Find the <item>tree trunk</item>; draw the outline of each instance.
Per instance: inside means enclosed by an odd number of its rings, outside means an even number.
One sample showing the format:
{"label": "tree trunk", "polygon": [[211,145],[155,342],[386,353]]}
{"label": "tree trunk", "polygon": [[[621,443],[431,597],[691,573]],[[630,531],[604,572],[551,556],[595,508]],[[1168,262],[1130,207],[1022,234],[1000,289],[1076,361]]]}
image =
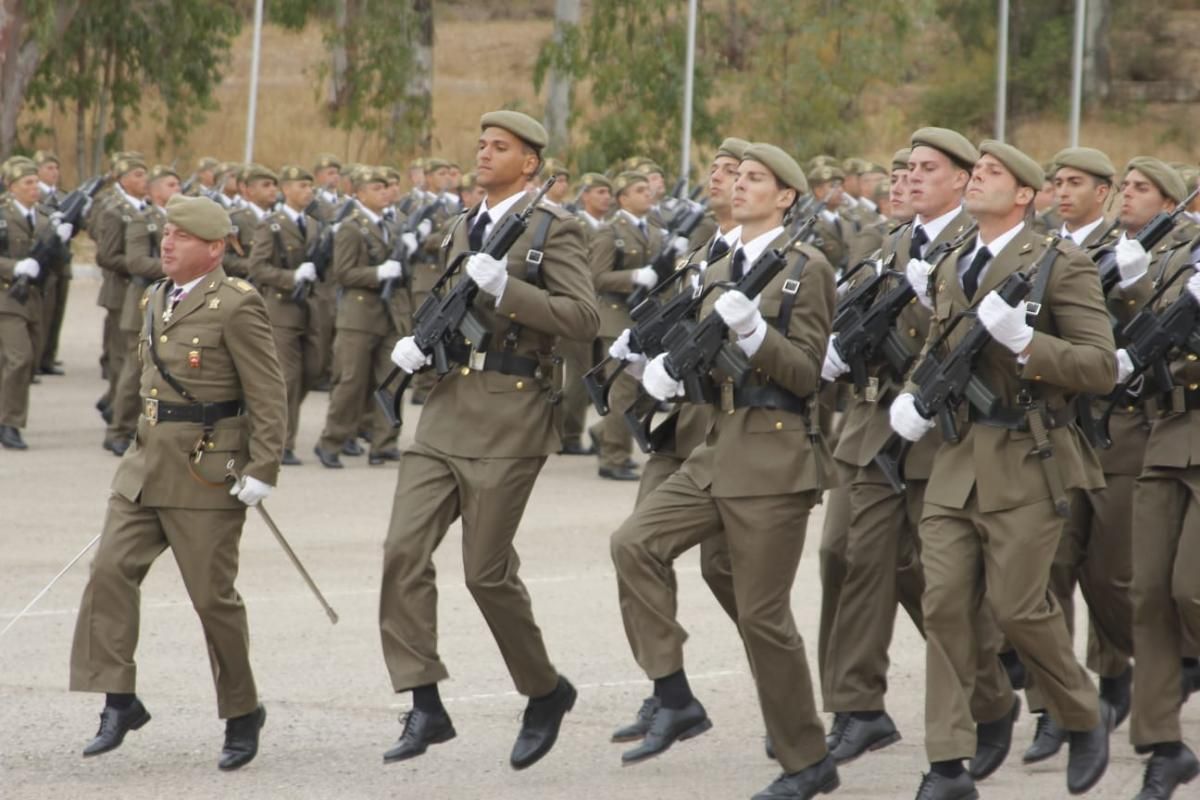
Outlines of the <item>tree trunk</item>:
{"label": "tree trunk", "polygon": [[408,119],[418,125],[413,141],[420,153],[428,153],[432,145],[434,46],[434,22],[432,0],[411,0],[415,21],[414,27],[415,37],[412,65],[408,85],[406,105],[409,110]]}
{"label": "tree trunk", "polygon": [[1110,33],[1111,13],[1111,0],[1087,0],[1085,26],[1085,40],[1083,66],[1083,98],[1090,103],[1103,101],[1108,98],[1110,91],[1110,66],[1108,42]]}
{"label": "tree trunk", "polygon": [[336,32],[335,41],[331,49],[331,70],[328,91],[327,102],[330,108],[339,108],[346,81],[346,74],[348,66],[348,59],[346,43],[349,18],[348,0],[337,0],[335,11],[335,28]]}
{"label": "tree trunk", "polygon": [[[85,180],[84,176],[93,174],[87,161],[86,134],[86,116],[89,105],[84,93],[80,92],[76,102],[76,116],[75,125],[76,129],[75,160],[78,182]],[[77,50],[78,74],[82,76],[87,74],[88,62],[88,48],[82,47]]]}
{"label": "tree trunk", "polygon": [[[549,151],[558,154],[564,154],[569,144],[569,123],[573,77],[569,72],[555,68],[550,71],[548,78],[548,92],[544,118],[545,126],[549,135]],[[580,0],[556,0],[554,40],[560,47],[568,31],[578,27],[580,20]]]}
{"label": "tree trunk", "polygon": [[104,160],[104,144],[105,132],[108,122],[108,111],[111,99],[115,58],[114,46],[111,41],[107,45],[100,89],[98,96],[97,110],[92,121],[91,145],[92,151],[91,161],[92,165],[91,173],[96,174],[101,171]]}
{"label": "tree trunk", "polygon": [[[0,5],[0,159],[11,154],[16,139],[19,114],[23,106],[25,93],[45,54],[44,42],[35,35],[38,21],[30,17],[25,3],[20,0],[1,0]],[[55,0],[48,32],[52,42],[60,39],[78,9],[79,0]]]}

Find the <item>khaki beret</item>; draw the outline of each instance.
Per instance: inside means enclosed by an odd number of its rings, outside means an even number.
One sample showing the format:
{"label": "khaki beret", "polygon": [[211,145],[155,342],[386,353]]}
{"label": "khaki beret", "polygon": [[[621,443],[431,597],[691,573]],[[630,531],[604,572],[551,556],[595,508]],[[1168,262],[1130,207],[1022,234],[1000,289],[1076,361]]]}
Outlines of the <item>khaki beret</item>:
{"label": "khaki beret", "polygon": [[4,168],[4,177],[6,181],[10,183],[15,182],[29,176],[37,176],[37,164],[31,159],[21,156],[16,156],[6,160]]}
{"label": "khaki beret", "polygon": [[112,172],[119,178],[139,168],[145,170],[147,166],[144,160],[139,156],[126,156],[115,161]]}
{"label": "khaki beret", "polygon": [[386,184],[389,180],[389,176],[385,168],[367,165],[358,165],[352,174],[351,180],[354,186],[358,187],[368,183],[376,182]]}
{"label": "khaki beret", "polygon": [[864,174],[869,170],[870,164],[864,159],[856,157],[851,157],[846,159],[842,162],[841,167],[846,176],[856,176]]}
{"label": "khaki beret", "polygon": [[844,171],[838,166],[828,164],[814,167],[808,173],[807,178],[810,185],[817,185],[836,180],[843,180],[846,176]]}
{"label": "khaki beret", "polygon": [[112,171],[116,171],[117,165],[119,161],[130,159],[142,162],[144,167],[145,158],[144,154],[139,151],[134,151],[118,151],[112,154],[110,158],[110,166]]}
{"label": "khaki beret", "polygon": [[808,169],[811,170],[823,166],[841,165],[839,161],[835,156],[824,154],[820,154],[811,158],[808,163]]}
{"label": "khaki beret", "polygon": [[254,180],[266,179],[278,184],[278,177],[276,173],[263,165],[255,163],[249,163],[243,168],[239,177],[240,181],[248,183]]}
{"label": "khaki beret", "polygon": [[590,172],[584,174],[580,181],[580,189],[583,191],[598,187],[607,187],[611,192],[613,185],[609,178],[600,173]]}
{"label": "khaki beret", "polygon": [[217,159],[207,156],[199,158],[196,164],[196,171],[198,172],[211,170],[215,172],[220,167],[220,163]]}
{"label": "khaki beret", "polygon": [[1041,165],[1026,154],[1012,145],[989,139],[980,143],[979,150],[981,155],[986,154],[991,155],[1002,163],[1009,172],[1013,174],[1019,184],[1037,190],[1041,189],[1045,181],[1045,170]]}
{"label": "khaki beret", "polygon": [[158,164],[151,168],[148,173],[148,180],[151,182],[170,176],[179,179],[179,175],[173,166]]}
{"label": "khaki beret", "polygon": [[717,151],[715,156],[724,156],[734,158],[740,162],[744,155],[746,148],[751,144],[746,140],[735,137],[726,137],[722,142]]}
{"label": "khaki beret", "polygon": [[636,171],[644,175],[657,174],[665,177],[665,169],[652,160],[647,159],[640,162],[637,166]]}
{"label": "khaki beret", "polygon": [[631,186],[637,183],[649,183],[646,174],[639,172],[628,170],[619,174],[612,182],[612,189],[618,196]]}
{"label": "khaki beret", "polygon": [[38,166],[48,163],[61,164],[58,158],[52,151],[46,150],[37,150],[34,154],[33,159],[34,163]]}
{"label": "khaki beret", "polygon": [[387,176],[388,183],[394,182],[398,182],[403,179],[403,175],[399,169],[390,165],[386,165],[381,167]]}
{"label": "khaki beret", "polygon": [[366,166],[355,162],[346,162],[341,169],[341,176],[349,179],[353,184],[356,174]]}
{"label": "khaki beret", "polygon": [[779,181],[794,189],[800,194],[807,194],[809,190],[808,183],[802,170],[795,160],[779,147],[766,143],[757,142],[747,146],[742,160],[750,160],[763,164],[774,174]]}
{"label": "khaki beret", "polygon": [[1055,172],[1062,167],[1071,167],[1105,180],[1111,181],[1116,172],[1115,168],[1108,156],[1100,150],[1087,147],[1071,147],[1059,151],[1053,158],[1053,167]]}
{"label": "khaki beret", "polygon": [[449,162],[444,159],[436,157],[431,157],[426,160],[424,169],[429,172],[436,171],[436,170],[449,167]]}
{"label": "khaki beret", "polygon": [[564,162],[554,158],[550,158],[545,161],[541,174],[546,177],[556,177],[559,175],[563,175],[569,178],[571,173]]}
{"label": "khaki beret", "polygon": [[979,159],[979,153],[975,146],[960,133],[946,128],[926,127],[918,130],[913,133],[910,140],[910,146],[914,149],[920,145],[927,146],[940,151],[962,168],[969,171]]}
{"label": "khaki beret", "polygon": [[225,209],[215,202],[203,196],[191,197],[178,193],[169,200],[166,207],[167,215],[167,222],[205,241],[221,241],[233,231],[233,225]]}
{"label": "khaki beret", "polygon": [[459,179],[458,189],[465,190],[473,188],[476,184],[477,180],[477,176],[475,172],[464,172]]}
{"label": "khaki beret", "polygon": [[335,154],[329,153],[322,153],[317,156],[315,163],[314,171],[332,167],[337,168],[340,170],[342,166],[341,161]]}
{"label": "khaki beret", "polygon": [[293,181],[314,181],[314,175],[303,167],[296,165],[286,165],[280,169],[279,178],[280,182]]}
{"label": "khaki beret", "polygon": [[907,170],[909,161],[911,156],[911,148],[906,147],[898,150],[893,154],[891,164],[892,170]]}
{"label": "khaki beret", "polygon": [[881,165],[865,159],[861,159],[861,174],[866,175],[871,174],[888,175],[889,171]]}
{"label": "khaki beret", "polygon": [[418,157],[410,162],[408,166],[409,170],[425,170],[425,159]]}
{"label": "khaki beret", "polygon": [[1189,194],[1196,189],[1197,185],[1200,185],[1200,169],[1185,165],[1184,169],[1177,169],[1185,184],[1185,189]]}
{"label": "khaki beret", "polygon": [[548,144],[548,135],[542,124],[526,114],[510,110],[499,110],[486,113],[480,118],[480,126],[481,130],[491,127],[498,127],[508,131],[519,138],[530,146],[539,151]]}
{"label": "khaki beret", "polygon": [[1185,199],[1187,195],[1186,187],[1183,179],[1178,172],[1165,163],[1158,159],[1145,156],[1139,156],[1130,160],[1125,169],[1125,175],[1135,169],[1144,175],[1159,188],[1162,194],[1178,203]]}
{"label": "khaki beret", "polygon": [[237,162],[222,162],[217,169],[217,175],[222,176],[237,175],[242,170],[242,165]]}
{"label": "khaki beret", "polygon": [[455,170],[462,171],[461,165],[457,162],[453,160],[447,159],[447,165],[450,169]]}

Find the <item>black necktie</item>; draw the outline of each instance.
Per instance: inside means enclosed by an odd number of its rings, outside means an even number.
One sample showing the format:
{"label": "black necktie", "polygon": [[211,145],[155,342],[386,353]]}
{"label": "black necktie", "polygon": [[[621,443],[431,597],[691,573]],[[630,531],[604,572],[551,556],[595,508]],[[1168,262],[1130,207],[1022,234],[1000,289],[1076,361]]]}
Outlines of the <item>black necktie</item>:
{"label": "black necktie", "polygon": [[470,250],[477,252],[481,251],[483,247],[485,231],[487,227],[492,221],[488,211],[482,211],[477,217],[469,233],[469,244]]}
{"label": "black necktie", "polygon": [[176,287],[171,291],[170,304],[171,311],[174,311],[184,294],[184,289],[181,287]]}
{"label": "black necktie", "polygon": [[744,249],[739,248],[733,256],[731,277],[735,283],[741,280],[744,274],[746,257]]}
{"label": "black necktie", "polygon": [[970,265],[964,274],[962,283],[963,289],[968,301],[972,301],[977,290],[980,276],[983,270],[991,259],[992,255],[987,247],[982,247],[975,255]]}
{"label": "black necktie", "polygon": [[381,236],[384,242],[387,243],[389,238],[388,233],[386,222],[381,218],[378,223],[378,226],[380,230]]}
{"label": "black necktie", "polygon": [[303,214],[296,217],[296,223],[302,239],[306,239],[306,225]]}
{"label": "black necktie", "polygon": [[717,236],[709,249],[708,258],[708,263],[713,263],[729,252],[729,246],[723,237]]}
{"label": "black necktie", "polygon": [[909,254],[911,258],[922,259],[922,247],[929,241],[928,236],[922,225],[917,225],[914,230],[910,244]]}
{"label": "black necktie", "polygon": [[637,224],[639,229],[644,237],[648,237],[648,229],[646,224],[644,220],[639,220]]}

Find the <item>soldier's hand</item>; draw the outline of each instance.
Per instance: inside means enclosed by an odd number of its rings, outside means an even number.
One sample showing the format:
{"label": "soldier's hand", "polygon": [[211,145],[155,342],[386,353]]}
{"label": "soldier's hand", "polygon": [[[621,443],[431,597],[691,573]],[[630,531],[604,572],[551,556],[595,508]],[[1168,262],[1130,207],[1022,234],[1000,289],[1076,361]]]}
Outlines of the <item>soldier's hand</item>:
{"label": "soldier's hand", "polygon": [[629,343],[631,332],[629,328],[623,330],[620,335],[609,348],[609,354],[612,358],[632,363],[637,362],[644,362],[646,359],[644,354],[632,352]]}
{"label": "soldier's hand", "polygon": [[935,424],[932,420],[924,418],[916,409],[914,396],[910,393],[901,393],[893,402],[889,411],[890,423],[893,430],[902,437],[911,442],[919,441]]}
{"label": "soldier's hand", "polygon": [[830,339],[822,368],[822,379],[830,382],[834,381],[840,376],[849,372],[849,367],[841,358],[834,344],[836,337],[836,333]]}
{"label": "soldier's hand", "polygon": [[929,276],[934,267],[930,263],[920,259],[913,258],[909,260],[906,269],[906,277],[921,304],[929,310],[933,310],[933,302],[929,295]]}
{"label": "soldier's hand", "polygon": [[401,339],[392,350],[391,359],[394,364],[410,374],[415,372],[431,362],[431,358],[420,351],[412,335]]}
{"label": "soldier's hand", "polygon": [[1141,243],[1136,240],[1127,238],[1119,242],[1115,249],[1115,254],[1118,268],[1121,278],[1120,284],[1121,288],[1127,288],[1137,282],[1148,270],[1150,262],[1150,257]]}
{"label": "soldier's hand", "polygon": [[742,292],[735,290],[729,290],[720,296],[714,304],[714,310],[718,313],[729,328],[743,338],[751,336],[761,324],[766,325],[758,308],[760,297],[751,300]]}
{"label": "soldier's hand", "polygon": [[56,234],[62,243],[66,244],[70,242],[74,229],[72,225],[64,222],[57,225],[55,229]]}
{"label": "soldier's hand", "polygon": [[232,496],[236,496],[238,500],[248,506],[254,506],[268,497],[273,487],[251,476],[243,476],[234,483],[229,493]]}
{"label": "soldier's hand", "polygon": [[1010,305],[993,289],[980,303],[978,309],[978,318],[995,340],[1015,354],[1019,355],[1025,351],[1033,337],[1034,330],[1026,321],[1025,303],[1020,303],[1015,307]]}
{"label": "soldier's hand", "polygon": [[633,282],[637,285],[649,289],[654,287],[658,282],[658,275],[652,267],[647,266],[632,271],[632,276]]}
{"label": "soldier's hand", "polygon": [[407,256],[411,256],[418,249],[419,245],[416,235],[411,232],[406,232],[401,235],[401,240],[405,247]]}
{"label": "soldier's hand", "polygon": [[1199,271],[1188,279],[1186,286],[1187,290],[1198,303],[1200,303],[1200,271]]}
{"label": "soldier's hand", "polygon": [[316,280],[317,276],[315,265],[311,262],[303,262],[293,271],[294,284],[298,285],[305,282],[311,282]]}
{"label": "soldier's hand", "polygon": [[507,264],[507,259],[503,258],[498,260],[485,253],[476,253],[469,258],[466,265],[466,270],[468,274],[483,291],[499,299],[503,292],[508,279]]}
{"label": "soldier's hand", "polygon": [[392,280],[401,278],[403,273],[402,265],[397,261],[389,259],[376,267],[378,281],[382,283],[388,280]]}
{"label": "soldier's hand", "polygon": [[683,384],[670,376],[665,367],[666,354],[660,354],[648,363],[641,378],[642,383],[647,392],[657,400],[667,400],[683,394]]}
{"label": "soldier's hand", "polygon": [[678,255],[682,255],[688,252],[690,248],[689,240],[685,237],[679,236],[673,240],[673,248],[677,256]]}
{"label": "soldier's hand", "polygon": [[1115,351],[1117,367],[1117,374],[1116,383],[1123,383],[1127,380],[1134,370],[1134,366],[1130,357],[1126,349],[1122,348]]}
{"label": "soldier's hand", "polygon": [[25,258],[20,260],[15,264],[13,272],[15,277],[27,277],[32,280],[36,279],[40,273],[41,268],[38,262],[32,258]]}
{"label": "soldier's hand", "polygon": [[429,236],[432,231],[433,227],[432,221],[428,219],[423,219],[418,225],[416,230],[419,238],[423,240]]}

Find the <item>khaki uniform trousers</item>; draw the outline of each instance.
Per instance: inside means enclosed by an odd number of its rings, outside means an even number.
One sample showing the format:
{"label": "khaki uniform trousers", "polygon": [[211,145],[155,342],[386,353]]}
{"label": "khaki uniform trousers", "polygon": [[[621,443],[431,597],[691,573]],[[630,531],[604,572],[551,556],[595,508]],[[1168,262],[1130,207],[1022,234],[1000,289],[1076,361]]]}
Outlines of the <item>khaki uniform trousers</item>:
{"label": "khaki uniform trousers", "polygon": [[[1064,526],[1049,497],[1022,507],[987,513],[980,512],[974,493],[963,510],[926,502],[919,531],[926,586],[923,603],[926,637],[926,749],[930,762],[973,757],[976,750],[976,722],[995,721],[1010,711],[1014,699],[995,649],[997,637],[990,635],[989,613],[1042,687],[1051,717],[1068,731],[1088,731],[1099,724],[1098,695],[1085,669],[1076,661],[1059,605],[1047,591],[1049,568]],[[985,708],[979,697],[994,697],[993,708]]]}
{"label": "khaki uniform trousers", "polygon": [[286,430],[285,449],[294,450],[298,428],[301,404],[308,391],[320,378],[322,365],[319,354],[316,350],[317,339],[310,331],[303,329],[273,326],[272,330],[276,349],[287,392],[288,421]]}
{"label": "khaki uniform trousers", "polygon": [[564,362],[564,389],[562,401],[562,436],[563,444],[582,444],[585,422],[590,401],[581,377],[592,367],[593,350],[591,341],[560,339],[557,349]]}
{"label": "khaki uniform trousers", "polygon": [[58,300],[58,287],[64,280],[57,271],[50,271],[40,288],[41,295],[39,306],[34,313],[38,321],[37,330],[37,337],[34,343],[35,369],[42,366],[49,366],[51,362],[45,361],[47,343],[51,333],[56,312],[55,306]]}
{"label": "khaki uniform trousers", "polygon": [[897,603],[903,606],[919,632],[923,632],[921,601],[924,583],[916,542],[925,489],[925,481],[910,481],[904,494],[895,494],[878,468],[873,465],[861,468],[848,489],[850,516],[845,545],[845,574],[842,581],[836,613],[829,635],[826,669],[822,674],[823,683],[830,684],[831,693],[824,697],[825,710],[836,712],[883,710],[887,687],[888,649],[892,639]]}
{"label": "khaki uniform trousers", "polygon": [[120,361],[120,369],[112,391],[110,405],[112,412],[112,421],[107,427],[105,441],[129,441],[135,433],[142,406],[140,393],[141,377],[141,362],[138,356],[139,340],[139,332],[122,330],[114,340],[113,347],[118,349],[124,354]]}
{"label": "khaki uniform trousers", "polygon": [[[342,329],[337,331],[334,341],[335,380],[330,393],[326,422],[319,443],[322,450],[333,453],[339,453],[345,441],[357,436],[370,393],[383,382],[392,369],[391,352],[400,337],[396,334],[383,336],[361,331]],[[377,405],[371,404],[371,450],[378,451],[394,445],[398,439],[398,429],[390,425]]]}
{"label": "khaki uniform trousers", "polygon": [[849,499],[849,484],[852,468],[842,462],[834,460],[837,476],[837,485],[826,493],[824,501],[825,515],[819,551],[819,570],[822,592],[818,637],[818,666],[822,688],[823,710],[832,711],[828,701],[834,693],[832,673],[829,662],[829,648],[846,570],[846,553],[850,514]]}
{"label": "khaki uniform trousers", "polygon": [[527,502],[546,457],[518,458],[467,458],[448,456],[417,443],[402,454],[387,539],[385,543],[379,618],[384,657],[395,692],[444,681],[449,675],[437,652],[437,585],[432,556],[451,524],[461,516],[464,575],[466,585],[489,626],[518,692],[528,697],[541,697],[553,691],[559,680],[533,616],[530,597],[518,574],[520,563],[513,541]]}
{"label": "khaki uniform trousers", "polygon": [[1200,467],[1184,469],[1148,468],[1135,480],[1133,530],[1137,530],[1137,545],[1133,552],[1133,583],[1135,663],[1130,739],[1135,746],[1181,741],[1180,709],[1181,703],[1181,658],[1188,655],[1189,643],[1200,640]]}
{"label": "khaki uniform trousers", "polygon": [[103,400],[111,406],[116,396],[117,386],[129,352],[128,341],[128,334],[121,330],[120,319],[122,313],[120,309],[110,310],[106,313],[104,329],[104,353],[108,359],[106,368],[108,384]]}
{"label": "khaki uniform trousers", "polygon": [[312,341],[314,355],[319,372],[313,385],[327,379],[332,383],[333,371],[333,344],[335,336],[336,304],[336,286],[327,280],[316,284],[308,302],[310,321],[309,335]]}
{"label": "khaki uniform trousers", "polygon": [[795,625],[790,603],[791,589],[803,548],[808,515],[819,494],[815,492],[748,498],[718,498],[701,488],[685,472],[676,472],[650,494],[612,536],[611,551],[618,578],[630,590],[622,612],[634,657],[650,679],[658,679],[682,670],[686,633],[675,617],[676,597],[672,564],[684,551],[714,536],[723,535],[728,547],[739,629],[755,680],[761,709],[780,763],[788,773],[803,769],[826,757],[824,730],[816,708],[803,641]]}
{"label": "khaki uniform trousers", "polygon": [[223,719],[244,715],[257,709],[258,699],[248,656],[249,636],[245,607],[234,585],[238,570],[238,548],[246,512],[244,508],[230,510],[147,508],[114,494],[109,499],[107,515],[77,619],[71,655],[70,684],[71,691],[126,693],[136,692],[135,649],[138,641],[140,586],[152,563],[169,546],[204,631],[217,696],[219,716]]}
{"label": "khaki uniform trousers", "polygon": [[[609,394],[610,413],[600,419],[591,427],[590,432],[600,443],[599,461],[601,467],[619,469],[632,457],[633,441],[632,435],[623,415],[637,400],[638,392],[638,381],[629,374],[627,369],[614,381]],[[605,353],[615,340],[604,337],[601,341]],[[606,374],[610,376],[616,367],[615,361]]]}
{"label": "khaki uniform trousers", "polygon": [[[18,315],[0,313],[0,424],[21,429],[27,425],[30,386],[36,364],[34,349],[34,331],[29,321]],[[32,291],[28,302],[34,302],[37,296]]]}
{"label": "khaki uniform trousers", "polygon": [[52,366],[57,358],[62,325],[64,321],[71,280],[70,274],[57,276],[53,283],[53,290],[47,293],[48,299],[46,317],[47,321],[43,347],[40,356],[42,366],[48,367]]}

